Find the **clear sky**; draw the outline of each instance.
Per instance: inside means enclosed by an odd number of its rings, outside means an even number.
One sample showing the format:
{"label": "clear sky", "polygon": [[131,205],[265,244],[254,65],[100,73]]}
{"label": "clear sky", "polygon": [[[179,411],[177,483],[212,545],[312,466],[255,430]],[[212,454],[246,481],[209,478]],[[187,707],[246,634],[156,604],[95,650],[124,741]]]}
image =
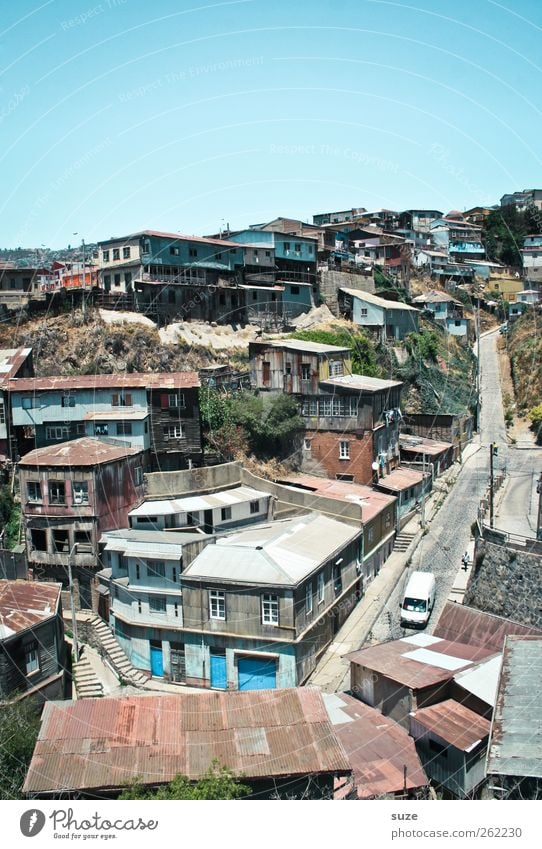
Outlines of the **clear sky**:
{"label": "clear sky", "polygon": [[0,90],[1,247],[60,247],[150,228],[193,234],[215,233],[228,222],[235,229],[283,214],[311,221],[313,213],[354,207],[403,209],[418,206],[449,210],[497,202],[504,192],[541,186],[542,134],[542,3],[538,0],[311,0],[234,0],[207,3],[200,0],[19,0],[2,4]]}

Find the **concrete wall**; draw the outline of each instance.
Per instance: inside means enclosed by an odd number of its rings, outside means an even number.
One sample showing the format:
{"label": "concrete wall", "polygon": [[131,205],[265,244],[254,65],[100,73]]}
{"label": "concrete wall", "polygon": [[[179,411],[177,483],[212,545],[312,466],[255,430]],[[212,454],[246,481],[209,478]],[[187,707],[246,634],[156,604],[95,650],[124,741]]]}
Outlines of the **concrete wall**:
{"label": "concrete wall", "polygon": [[339,316],[339,312],[337,296],[339,288],[349,288],[371,293],[375,293],[375,287],[373,275],[367,276],[359,274],[342,272],[338,271],[322,270],[320,273],[320,291],[323,299],[334,315]]}
{"label": "concrete wall", "polygon": [[542,555],[519,550],[478,538],[475,547],[475,564],[464,599],[465,604],[485,612],[511,619],[522,624],[542,628],[542,609],[540,605],[540,599],[542,591]]}

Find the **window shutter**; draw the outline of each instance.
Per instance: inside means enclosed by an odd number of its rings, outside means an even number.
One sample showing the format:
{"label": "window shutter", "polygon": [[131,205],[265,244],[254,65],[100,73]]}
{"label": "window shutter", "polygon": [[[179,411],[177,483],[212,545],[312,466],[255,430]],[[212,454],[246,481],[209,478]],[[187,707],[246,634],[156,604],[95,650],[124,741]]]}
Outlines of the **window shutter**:
{"label": "window shutter", "polygon": [[161,394],[160,399],[160,405],[162,409],[167,409],[169,406],[169,399],[168,394]]}

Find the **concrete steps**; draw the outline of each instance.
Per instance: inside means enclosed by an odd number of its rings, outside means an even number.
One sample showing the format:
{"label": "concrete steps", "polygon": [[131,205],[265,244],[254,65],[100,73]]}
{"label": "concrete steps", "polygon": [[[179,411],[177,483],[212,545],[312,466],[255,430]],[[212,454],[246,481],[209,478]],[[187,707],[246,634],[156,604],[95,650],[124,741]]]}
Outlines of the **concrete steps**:
{"label": "concrete steps", "polygon": [[102,697],[104,694],[103,687],[88,659],[85,657],[85,648],[83,647],[80,658],[74,665],[72,671],[73,682],[77,699]]}
{"label": "concrete steps", "polygon": [[403,552],[407,551],[415,536],[415,534],[408,533],[406,532],[402,532],[396,536],[394,547],[393,551]]}
{"label": "concrete steps", "polygon": [[94,615],[88,619],[88,624],[92,629],[100,647],[99,651],[107,659],[117,675],[125,681],[136,686],[141,686],[149,679],[144,673],[132,666],[128,658],[106,624],[98,616]]}

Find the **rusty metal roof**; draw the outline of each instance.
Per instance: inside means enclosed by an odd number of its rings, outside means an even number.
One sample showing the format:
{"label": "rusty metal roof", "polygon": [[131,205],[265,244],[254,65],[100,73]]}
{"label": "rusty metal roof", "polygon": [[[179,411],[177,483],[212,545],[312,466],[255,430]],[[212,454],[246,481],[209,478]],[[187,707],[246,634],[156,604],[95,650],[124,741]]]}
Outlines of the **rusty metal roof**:
{"label": "rusty metal roof", "polygon": [[[375,709],[344,693],[324,694],[323,698],[336,734],[342,744],[351,765],[358,799],[366,799],[385,794],[391,794],[423,787],[429,783],[416,752],[414,741],[401,726]],[[406,789],[405,784],[405,766],[406,770]]]}
{"label": "rusty metal roof", "polygon": [[113,445],[91,437],[84,437],[74,440],[33,450],[20,459],[19,466],[55,466],[59,467],[68,466],[93,466],[111,462],[140,454],[141,450],[137,448],[130,448],[120,445]]}
{"label": "rusty metal roof", "polygon": [[0,639],[6,639],[18,632],[39,624],[57,613],[62,584],[15,580],[0,580]]}
{"label": "rusty metal roof", "polygon": [[473,663],[491,655],[492,651],[482,648],[443,640],[427,634],[416,635],[372,646],[347,654],[346,658],[353,663],[378,673],[413,690],[422,689],[451,679],[457,670],[469,668]]}
{"label": "rusty metal roof", "polygon": [[453,448],[452,443],[434,440],[429,438],[415,437],[405,434],[401,434],[399,438],[399,443],[401,451],[435,456]]}
{"label": "rusty metal roof", "polygon": [[542,636],[520,636],[512,635],[506,637],[503,658],[489,746],[487,772],[493,774],[525,777],[542,778]]}
{"label": "rusty metal roof", "polygon": [[412,712],[411,716],[423,727],[454,747],[467,752],[488,736],[491,722],[453,699],[448,699],[437,704]]}
{"label": "rusty metal roof", "polygon": [[36,392],[49,390],[88,389],[123,389],[138,388],[163,390],[196,388],[200,386],[198,373],[193,371],[185,372],[161,373],[98,374],[92,375],[59,376],[36,378],[11,378],[8,384],[10,391],[29,391]]}
{"label": "rusty metal roof", "polygon": [[174,695],[89,699],[72,702],[50,702],[45,705],[41,728],[24,786],[24,792],[34,794],[58,793],[62,789],[92,791],[119,788],[138,775],[146,785],[169,782],[178,772],[195,781],[204,774],[214,759],[247,779],[315,774],[350,774],[351,767],[330,723],[320,692],[313,687],[243,692],[221,692],[181,693]]}
{"label": "rusty metal roof", "polygon": [[405,468],[398,468],[378,480],[378,486],[394,492],[399,492],[414,486],[422,482],[424,478],[424,473]]}
{"label": "rusty metal roof", "polygon": [[305,474],[292,474],[286,478],[281,478],[278,483],[289,488],[297,488],[306,493],[314,493],[315,495],[332,498],[341,501],[360,505],[361,516],[364,522],[368,522],[381,512],[396,502],[395,496],[379,492],[368,486]]}
{"label": "rusty metal roof", "polygon": [[0,349],[0,388],[5,388],[9,380],[16,376],[31,353],[31,348],[20,347],[16,349]]}
{"label": "rusty metal roof", "polygon": [[502,652],[505,640],[508,635],[527,635],[542,636],[542,630],[521,624],[504,618],[455,603],[446,602],[434,631],[434,636],[453,641],[464,642],[468,640],[469,644],[490,650],[495,653]]}

